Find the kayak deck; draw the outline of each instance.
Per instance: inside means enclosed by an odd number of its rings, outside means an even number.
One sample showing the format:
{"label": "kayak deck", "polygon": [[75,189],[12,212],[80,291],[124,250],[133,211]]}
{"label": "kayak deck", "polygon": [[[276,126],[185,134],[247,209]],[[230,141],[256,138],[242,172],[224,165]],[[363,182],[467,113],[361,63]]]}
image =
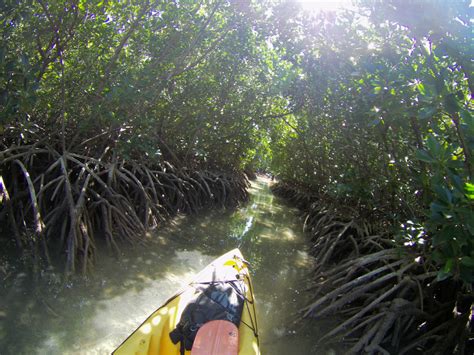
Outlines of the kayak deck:
{"label": "kayak deck", "polygon": [[[197,292],[195,286],[210,283],[233,281],[240,281],[243,287],[242,292],[245,296],[245,302],[239,327],[239,355],[260,355],[254,297],[248,269],[239,249],[234,249],[218,258],[201,271],[190,284],[173,296],[151,315],[115,350],[112,354],[139,354],[180,355],[180,344],[172,344],[169,334],[177,325],[186,306],[196,298]],[[190,350],[185,353],[190,354]]]}

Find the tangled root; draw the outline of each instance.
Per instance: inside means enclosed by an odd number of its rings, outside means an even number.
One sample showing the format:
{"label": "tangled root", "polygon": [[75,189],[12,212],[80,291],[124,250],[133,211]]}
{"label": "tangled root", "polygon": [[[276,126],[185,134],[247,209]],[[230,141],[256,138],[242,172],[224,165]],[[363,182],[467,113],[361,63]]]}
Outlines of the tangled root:
{"label": "tangled root", "polygon": [[44,140],[37,140],[33,143],[11,144],[0,151],[0,198],[3,202],[0,207],[0,222],[11,231],[17,247],[21,250],[29,250],[34,254],[36,268],[40,260],[50,264],[50,252],[54,250],[64,254],[66,271],[70,273],[80,270],[84,274],[94,265],[97,236],[103,236],[109,248],[119,251],[118,241],[134,244],[145,242],[145,232],[158,226],[177,213],[192,213],[207,206],[235,206],[248,198],[248,181],[243,174],[226,175],[207,171],[190,171],[175,168],[172,164],[165,162],[159,165],[139,164],[133,161],[119,160],[108,146],[93,156],[81,152],[63,151],[50,145]]}
{"label": "tangled root", "polygon": [[315,257],[316,265],[308,291],[313,295],[313,301],[301,311],[303,318],[319,318],[339,316],[345,320],[321,337],[319,341],[327,343],[344,342],[350,347],[349,353],[385,354],[403,354],[422,353],[443,354],[447,353],[464,354],[472,350],[473,328],[472,312],[474,296],[453,280],[436,281],[437,270],[424,256],[422,251],[400,245],[380,223],[363,222],[346,206],[342,209],[333,207],[329,204],[322,206],[321,200],[281,183],[273,189],[276,194],[292,201],[300,206],[306,206],[304,227],[312,241],[312,253]]}

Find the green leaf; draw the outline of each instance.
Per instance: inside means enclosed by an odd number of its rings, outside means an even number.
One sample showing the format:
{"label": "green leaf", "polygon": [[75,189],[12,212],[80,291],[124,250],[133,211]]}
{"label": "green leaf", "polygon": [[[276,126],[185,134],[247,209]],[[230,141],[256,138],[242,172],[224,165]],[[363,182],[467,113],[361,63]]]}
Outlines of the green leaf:
{"label": "green leaf", "polygon": [[442,148],[440,144],[433,136],[429,136],[427,140],[427,147],[429,151],[432,156],[438,157],[440,153]]}
{"label": "green leaf", "polygon": [[453,93],[449,94],[445,97],[445,106],[446,110],[449,114],[453,114],[459,111],[460,107],[456,98],[455,94],[451,94]]}
{"label": "green leaf", "polygon": [[446,273],[450,273],[453,269],[454,263],[454,259],[452,258],[448,258],[443,268],[443,271]]}
{"label": "green leaf", "polygon": [[434,191],[435,191],[439,199],[443,202],[450,204],[452,203],[452,195],[451,191],[447,188],[443,186],[439,186],[439,185],[434,187]]}
{"label": "green leaf", "polygon": [[444,270],[440,270],[437,275],[437,281],[442,281],[447,279],[453,275],[449,272],[445,272]]}
{"label": "green leaf", "polygon": [[378,126],[380,124],[384,122],[379,118],[377,118],[375,119],[368,124],[370,128],[371,127]]}
{"label": "green leaf", "polygon": [[462,169],[464,165],[463,161],[459,160],[460,159],[452,160],[454,159],[449,159],[447,162],[447,166],[452,169],[456,170],[457,169]]}
{"label": "green leaf", "polygon": [[434,202],[430,204],[431,216],[430,218],[433,220],[439,221],[440,220],[444,220],[443,213],[447,210],[447,206],[444,205],[437,202]]}
{"label": "green leaf", "polygon": [[469,256],[463,256],[461,259],[460,263],[463,265],[470,267],[474,267],[474,258]]}
{"label": "green leaf", "polygon": [[445,226],[442,230],[436,233],[433,237],[433,246],[438,246],[451,241],[455,238],[459,231],[458,231],[456,227],[452,226]]}
{"label": "green leaf", "polygon": [[464,209],[461,212],[465,224],[468,230],[471,235],[474,235],[474,211],[468,209],[467,208],[465,212]]}
{"label": "green leaf", "polygon": [[427,163],[434,163],[435,161],[435,159],[425,150],[417,150],[416,153],[416,158]]}
{"label": "green leaf", "polygon": [[466,195],[469,200],[474,200],[474,184],[466,182],[464,188],[466,192]]}
{"label": "green leaf", "polygon": [[425,85],[424,87],[423,83],[418,83],[416,86],[416,88],[421,95],[424,96],[426,95]]}
{"label": "green leaf", "polygon": [[460,110],[460,115],[464,124],[466,124],[468,129],[470,132],[474,132],[474,119],[469,110],[463,109]]}
{"label": "green leaf", "polygon": [[452,171],[453,170],[448,170],[448,175],[455,189],[462,194],[464,194],[464,190],[465,191],[462,179],[457,173]]}

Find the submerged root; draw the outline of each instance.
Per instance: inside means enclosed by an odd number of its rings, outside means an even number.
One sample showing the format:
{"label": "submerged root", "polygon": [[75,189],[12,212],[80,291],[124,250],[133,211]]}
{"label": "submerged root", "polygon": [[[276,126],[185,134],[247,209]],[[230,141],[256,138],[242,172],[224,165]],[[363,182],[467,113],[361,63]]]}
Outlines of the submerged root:
{"label": "submerged root", "polygon": [[313,296],[313,301],[301,311],[303,318],[343,317],[341,323],[320,337],[321,342],[330,343],[343,341],[349,345],[349,353],[386,354],[405,354],[420,353],[443,354],[448,353],[463,354],[472,351],[473,327],[472,311],[474,304],[472,292],[464,296],[462,285],[451,280],[436,281],[437,269],[423,259],[419,250],[400,247],[387,232],[388,228],[378,221],[371,225],[349,208],[333,207],[327,203],[324,207],[317,197],[303,197],[301,192],[287,185],[277,185],[273,190],[278,195],[288,199],[300,207],[306,207],[304,227],[312,239],[312,253],[317,261],[313,273],[313,278],[308,290]]}

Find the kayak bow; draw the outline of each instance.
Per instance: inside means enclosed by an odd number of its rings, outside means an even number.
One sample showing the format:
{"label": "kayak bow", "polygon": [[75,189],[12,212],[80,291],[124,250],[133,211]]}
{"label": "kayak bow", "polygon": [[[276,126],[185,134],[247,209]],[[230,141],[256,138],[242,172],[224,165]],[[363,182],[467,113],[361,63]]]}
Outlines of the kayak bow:
{"label": "kayak bow", "polygon": [[[256,312],[253,291],[248,268],[248,264],[244,259],[239,249],[234,249],[218,258],[196,275],[192,282],[169,299],[140,325],[113,353],[117,355],[124,354],[141,354],[180,355],[180,344],[174,344],[169,335],[176,327],[186,306],[195,299],[199,288],[206,284],[231,283],[238,286],[244,299],[244,303],[240,323],[238,329],[238,355],[260,355]],[[188,350],[184,354],[192,354]],[[200,341],[200,347],[202,347],[202,341]],[[220,339],[215,339],[218,343]]]}

